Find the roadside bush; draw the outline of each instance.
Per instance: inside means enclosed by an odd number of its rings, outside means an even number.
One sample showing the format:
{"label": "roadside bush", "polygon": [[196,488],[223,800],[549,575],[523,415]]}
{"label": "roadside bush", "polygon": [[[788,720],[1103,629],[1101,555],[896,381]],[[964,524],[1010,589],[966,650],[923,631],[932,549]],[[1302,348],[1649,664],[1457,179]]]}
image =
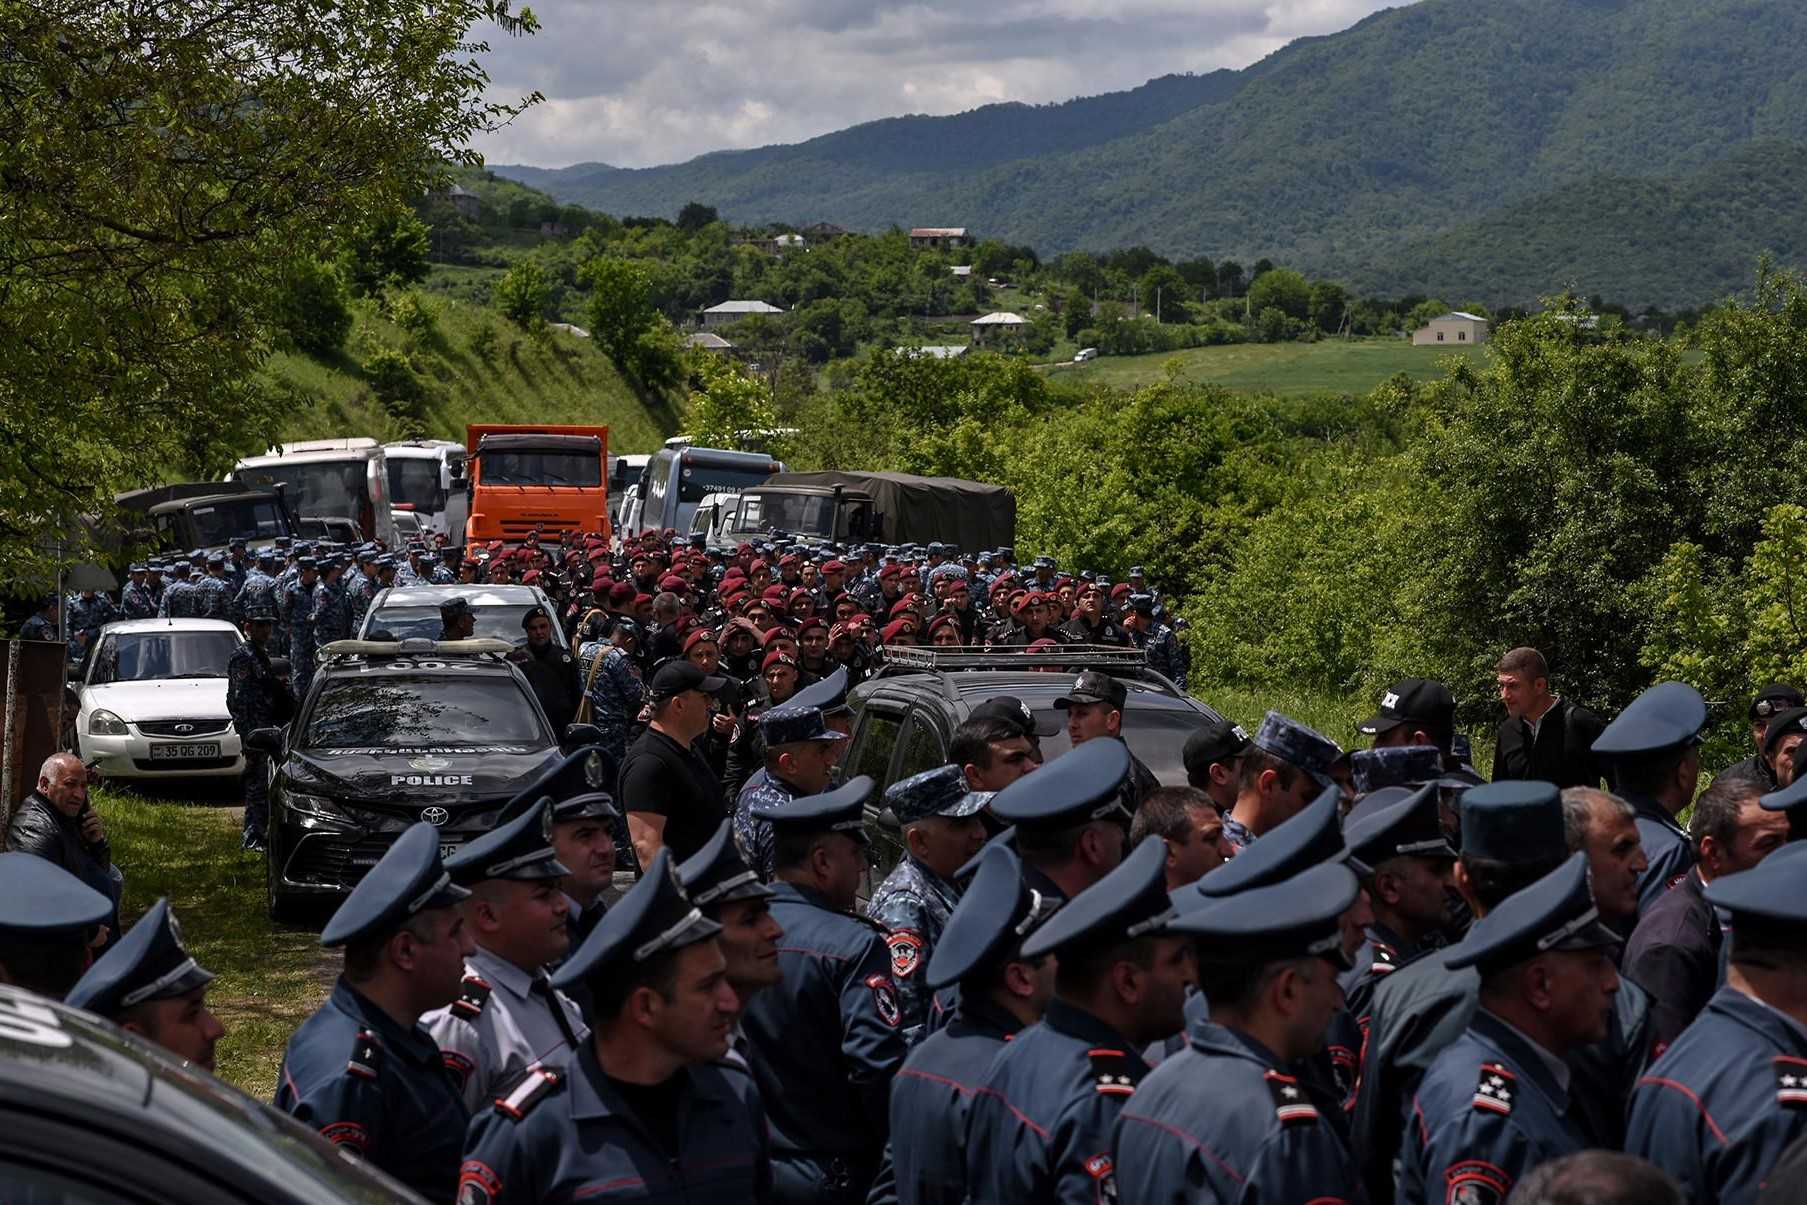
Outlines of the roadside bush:
{"label": "roadside bush", "polygon": [[545,315],[551,299],[551,284],[543,267],[535,260],[523,260],[512,267],[496,285],[494,297],[497,308],[518,327],[531,333],[546,325]]}
{"label": "roadside bush", "polygon": [[417,290],[409,289],[391,295],[386,303],[387,317],[401,328],[418,344],[425,345],[435,343],[439,340],[439,306]]}
{"label": "roadside bush", "polygon": [[484,320],[471,335],[468,342],[469,351],[485,366],[493,367],[497,360],[500,348],[499,335],[493,323]]}
{"label": "roadside bush", "polygon": [[363,371],[377,400],[388,414],[404,424],[410,435],[424,432],[426,388],[406,355],[392,347],[377,347],[366,356],[363,363]]}
{"label": "roadside bush", "polygon": [[276,308],[275,320],[282,333],[297,350],[319,357],[331,356],[342,348],[352,328],[353,317],[344,280],[334,266],[309,257],[293,260],[286,273]]}

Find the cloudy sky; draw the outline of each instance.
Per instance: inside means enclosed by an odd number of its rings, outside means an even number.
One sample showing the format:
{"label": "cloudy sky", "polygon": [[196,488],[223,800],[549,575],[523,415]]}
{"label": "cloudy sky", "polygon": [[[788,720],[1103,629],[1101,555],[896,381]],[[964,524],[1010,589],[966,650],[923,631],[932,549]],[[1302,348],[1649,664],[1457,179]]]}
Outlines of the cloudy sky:
{"label": "cloudy sky", "polygon": [[707,151],[797,141],[866,120],[909,113],[949,114],[996,101],[1051,102],[1127,88],[1162,74],[1246,66],[1297,37],[1333,32],[1399,0],[925,0],[885,3],[874,0],[529,0],[543,30],[529,39],[510,39],[492,30],[486,64],[498,95],[517,96],[538,88],[547,100],[507,128],[476,144],[490,162],[559,166],[588,160],[637,167],[681,161]]}

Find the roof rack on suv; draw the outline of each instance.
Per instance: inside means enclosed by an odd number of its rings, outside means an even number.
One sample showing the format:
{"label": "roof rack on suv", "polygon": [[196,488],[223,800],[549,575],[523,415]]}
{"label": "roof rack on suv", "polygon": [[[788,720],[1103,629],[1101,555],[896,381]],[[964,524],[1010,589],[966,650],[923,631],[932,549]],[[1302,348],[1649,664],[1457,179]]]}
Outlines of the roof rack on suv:
{"label": "roof rack on suv", "polygon": [[317,650],[316,657],[321,660],[350,656],[383,657],[406,656],[445,656],[506,655],[516,650],[511,641],[489,638],[442,641],[423,638],[409,638],[398,640],[347,639],[330,642]]}
{"label": "roof rack on suv", "polygon": [[883,668],[916,671],[1061,669],[1144,670],[1148,667],[1145,650],[1117,646],[1073,644],[1052,651],[1031,653],[1021,649],[972,646],[925,646],[885,647]]}

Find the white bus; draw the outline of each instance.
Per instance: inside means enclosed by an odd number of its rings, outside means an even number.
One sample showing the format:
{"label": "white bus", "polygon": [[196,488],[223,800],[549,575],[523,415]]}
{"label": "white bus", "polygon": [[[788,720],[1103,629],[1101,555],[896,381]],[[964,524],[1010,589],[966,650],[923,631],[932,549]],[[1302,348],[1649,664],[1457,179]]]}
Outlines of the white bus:
{"label": "white bus", "polygon": [[373,438],[354,437],[286,443],[272,449],[267,455],[239,459],[228,479],[258,488],[275,490],[280,485],[291,512],[299,519],[337,517],[351,519],[366,539],[380,539],[392,548],[396,544],[384,450]]}

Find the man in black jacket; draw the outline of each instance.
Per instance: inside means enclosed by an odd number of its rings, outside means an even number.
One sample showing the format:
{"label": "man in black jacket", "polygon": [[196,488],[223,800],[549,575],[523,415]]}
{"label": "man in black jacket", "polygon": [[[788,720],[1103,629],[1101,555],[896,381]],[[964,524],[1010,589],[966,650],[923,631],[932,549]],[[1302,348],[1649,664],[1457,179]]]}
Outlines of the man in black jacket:
{"label": "man in black jacket", "polygon": [[1599,787],[1603,773],[1590,748],[1605,727],[1605,722],[1589,710],[1551,694],[1547,663],[1537,649],[1522,647],[1509,651],[1496,666],[1497,682],[1509,717],[1498,728],[1491,780],[1544,780],[1565,789],[1572,786]]}
{"label": "man in black jacket", "polygon": [[552,725],[554,733],[562,739],[566,728],[573,721],[583,693],[583,686],[575,657],[553,640],[553,620],[544,607],[535,604],[523,616],[522,625],[527,637],[526,649],[514,654],[521,670]]}
{"label": "man in black jacket", "polygon": [[121,886],[111,864],[110,849],[101,819],[88,803],[88,768],[72,753],[57,753],[46,759],[41,768],[36,790],[27,796],[14,812],[7,830],[7,848],[39,856],[57,865],[112,901],[113,907],[95,944],[96,956],[110,946],[118,934],[117,909]]}

